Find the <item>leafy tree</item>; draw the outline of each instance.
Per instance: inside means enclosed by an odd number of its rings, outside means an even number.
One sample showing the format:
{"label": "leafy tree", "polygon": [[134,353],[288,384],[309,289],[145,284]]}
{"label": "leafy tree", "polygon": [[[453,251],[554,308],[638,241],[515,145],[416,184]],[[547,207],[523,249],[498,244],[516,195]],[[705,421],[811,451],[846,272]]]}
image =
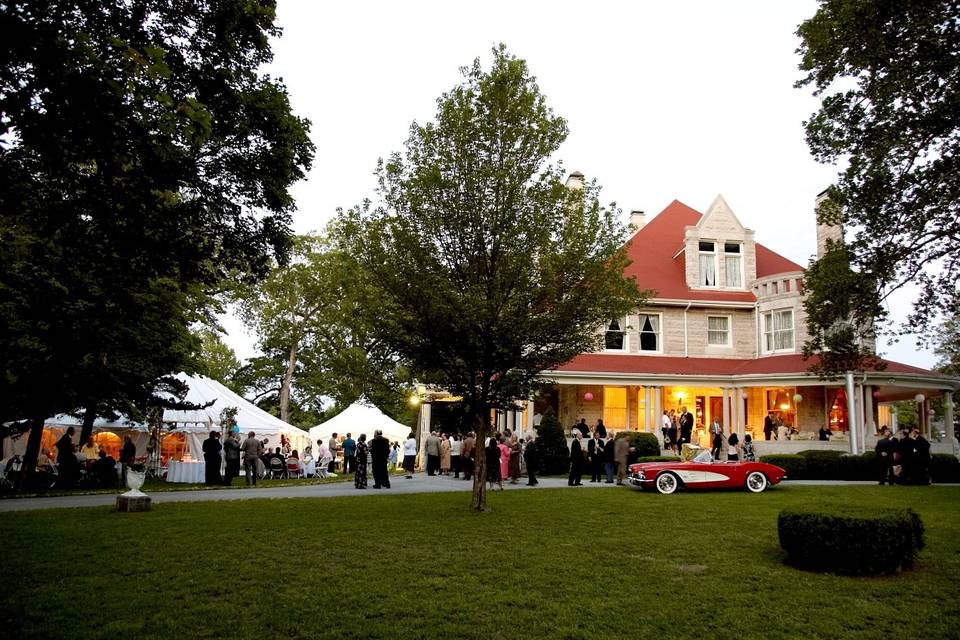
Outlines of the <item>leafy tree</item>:
{"label": "leafy tree", "polygon": [[938,357],[936,369],[949,375],[960,376],[960,314],[954,313],[947,317],[937,330],[934,338],[935,352]]}
{"label": "leafy tree", "polygon": [[226,278],[254,280],[265,273],[273,256],[283,258],[289,246],[290,184],[303,176],[313,157],[307,122],[292,115],[284,86],[258,71],[271,57],[269,38],[278,35],[272,1],[95,3],[91,0],[31,0],[0,5],[0,176],[0,239],[4,248],[0,263],[0,420],[30,417],[29,469],[38,451],[43,419],[53,413],[85,407],[91,424],[97,413],[119,410],[133,414],[156,405],[155,390],[163,375],[190,367],[198,345],[189,330]]}
{"label": "leafy tree", "polygon": [[196,332],[200,345],[199,361],[196,372],[220,382],[238,393],[240,389],[235,379],[236,372],[240,369],[241,365],[232,348],[225,344],[217,330],[203,325]]}
{"label": "leafy tree", "polygon": [[[808,145],[816,158],[823,163],[843,163],[838,182],[828,191],[833,206],[819,211],[821,222],[843,222],[848,230],[848,257],[856,277],[848,278],[853,299],[848,320],[855,326],[888,326],[886,311],[860,293],[870,283],[881,301],[908,283],[920,288],[911,316],[901,328],[886,330],[921,335],[944,309],[958,308],[957,283],[960,271],[956,240],[960,235],[960,171],[957,152],[960,145],[960,28],[960,4],[952,1],[821,0],[819,11],[799,27],[802,78],[797,87],[811,86],[822,101],[820,109],[805,124]],[[847,332],[844,352],[856,356],[855,332]],[[814,328],[813,334],[830,330],[832,318]]]}
{"label": "leafy tree", "polygon": [[[567,123],[552,112],[525,64],[501,47],[494,50],[492,69],[485,71],[478,60],[463,70],[464,81],[439,99],[435,121],[412,125],[404,153],[395,153],[378,167],[381,206],[360,207],[344,214],[344,228],[353,235],[354,251],[379,291],[377,330],[381,339],[411,364],[418,376],[463,397],[481,443],[490,429],[490,409],[526,398],[540,383],[540,374],[569,360],[577,354],[601,348],[599,327],[635,308],[642,298],[635,281],[624,279],[626,233],[615,206],[601,207],[595,182],[567,189],[563,167],[547,163],[567,136]],[[484,463],[480,456],[471,502],[475,509],[485,510]]]}

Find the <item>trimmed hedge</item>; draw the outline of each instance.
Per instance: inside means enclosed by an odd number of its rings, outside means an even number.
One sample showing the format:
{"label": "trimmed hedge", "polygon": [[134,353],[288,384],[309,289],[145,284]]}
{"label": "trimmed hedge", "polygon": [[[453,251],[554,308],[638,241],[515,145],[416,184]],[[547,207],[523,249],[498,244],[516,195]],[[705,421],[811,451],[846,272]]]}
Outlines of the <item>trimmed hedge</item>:
{"label": "trimmed hedge", "polygon": [[931,469],[933,481],[943,483],[960,483],[960,461],[954,456],[950,454],[933,454],[931,461]]}
{"label": "trimmed hedge", "polygon": [[871,451],[859,455],[847,454],[843,454],[839,459],[839,479],[853,481],[870,480],[877,481],[879,477],[879,471],[877,457],[876,453]]}
{"label": "trimmed hedge", "polygon": [[628,463],[635,463],[639,458],[660,456],[661,450],[659,441],[653,433],[630,431],[621,431],[616,434],[616,440],[624,437],[629,438],[630,447],[635,450],[628,455]]}
{"label": "trimmed hedge", "polygon": [[800,479],[805,479],[807,458],[796,454],[771,454],[759,457],[759,461],[777,466],[783,468],[786,472],[786,478],[795,480]]}
{"label": "trimmed hedge", "polygon": [[840,469],[840,458],[844,452],[825,450],[805,450],[798,452],[798,455],[804,457],[806,461],[805,475],[805,479],[818,480],[833,480],[841,478]]}
{"label": "trimmed hedge", "polygon": [[849,575],[862,575],[893,572],[910,567],[919,551],[924,547],[924,527],[918,515],[911,509],[875,511],[838,511],[830,513],[818,511],[784,510],[778,516],[778,531],[781,548],[787,552],[788,562],[800,568]]}

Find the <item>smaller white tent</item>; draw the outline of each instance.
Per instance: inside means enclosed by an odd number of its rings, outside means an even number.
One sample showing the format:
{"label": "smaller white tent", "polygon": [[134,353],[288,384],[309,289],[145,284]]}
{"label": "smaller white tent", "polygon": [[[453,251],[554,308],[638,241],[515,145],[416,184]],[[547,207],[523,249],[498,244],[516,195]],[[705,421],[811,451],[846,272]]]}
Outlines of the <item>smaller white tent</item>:
{"label": "smaller white tent", "polygon": [[365,398],[360,398],[340,413],[321,424],[310,428],[309,432],[312,442],[329,439],[333,433],[337,433],[340,438],[349,432],[355,440],[360,434],[366,434],[368,441],[372,438],[375,430],[380,429],[385,437],[392,442],[398,442],[402,444],[413,430],[408,426],[393,420]]}

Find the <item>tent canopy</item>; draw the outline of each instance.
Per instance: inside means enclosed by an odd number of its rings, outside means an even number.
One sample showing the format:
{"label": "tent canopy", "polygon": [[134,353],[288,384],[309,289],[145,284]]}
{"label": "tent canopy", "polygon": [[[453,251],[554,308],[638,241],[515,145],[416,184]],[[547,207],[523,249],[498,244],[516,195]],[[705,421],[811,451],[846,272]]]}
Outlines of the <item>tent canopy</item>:
{"label": "tent canopy", "polygon": [[360,398],[343,411],[321,424],[310,429],[309,434],[312,441],[327,440],[334,432],[341,436],[349,432],[355,440],[361,434],[366,434],[368,440],[372,438],[375,430],[380,429],[388,440],[403,443],[414,429],[392,419],[365,398]]}

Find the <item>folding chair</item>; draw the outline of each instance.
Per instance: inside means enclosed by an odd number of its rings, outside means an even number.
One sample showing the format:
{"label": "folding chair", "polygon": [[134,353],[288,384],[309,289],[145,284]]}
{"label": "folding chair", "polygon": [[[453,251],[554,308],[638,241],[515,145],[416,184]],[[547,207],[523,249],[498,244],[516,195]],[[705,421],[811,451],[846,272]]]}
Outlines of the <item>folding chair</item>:
{"label": "folding chair", "polygon": [[328,470],[329,464],[332,460],[332,457],[328,455],[329,456],[324,456],[319,459],[316,464],[316,476],[322,478],[326,478],[331,476]]}
{"label": "folding chair", "polygon": [[284,478],[286,474],[285,464],[283,460],[277,457],[270,458],[270,464],[269,471],[271,479]]}
{"label": "folding chair", "polygon": [[301,464],[299,460],[295,458],[289,458],[286,463],[286,470],[288,478],[299,478],[303,477],[303,473],[301,468]]}

